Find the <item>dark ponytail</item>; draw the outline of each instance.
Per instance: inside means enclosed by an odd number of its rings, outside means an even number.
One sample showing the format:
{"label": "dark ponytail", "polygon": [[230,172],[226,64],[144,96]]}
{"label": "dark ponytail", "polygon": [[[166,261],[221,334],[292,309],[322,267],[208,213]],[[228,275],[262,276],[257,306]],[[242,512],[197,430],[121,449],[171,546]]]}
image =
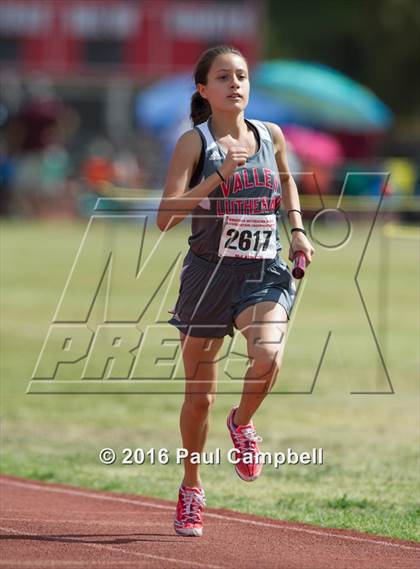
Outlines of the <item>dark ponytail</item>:
{"label": "dark ponytail", "polygon": [[[216,57],[220,55],[231,54],[237,55],[245,59],[241,52],[232,46],[222,45],[210,48],[203,53],[196,65],[193,77],[196,86],[198,83],[206,85],[207,83],[207,76],[211,66]],[[211,107],[207,100],[205,99],[196,90],[191,99],[191,110],[190,117],[194,126],[206,121],[211,114]]]}
{"label": "dark ponytail", "polygon": [[207,100],[202,97],[198,91],[195,91],[191,99],[191,119],[193,123],[193,127],[207,120],[211,114],[211,108]]}

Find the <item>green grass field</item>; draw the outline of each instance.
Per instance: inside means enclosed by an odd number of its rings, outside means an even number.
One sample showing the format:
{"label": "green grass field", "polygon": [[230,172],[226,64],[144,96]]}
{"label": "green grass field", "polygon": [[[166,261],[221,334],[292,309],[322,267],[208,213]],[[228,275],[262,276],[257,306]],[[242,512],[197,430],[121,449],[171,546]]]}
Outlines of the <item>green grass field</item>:
{"label": "green grass field", "polygon": [[[315,244],[316,256],[302,284],[288,338],[284,364],[274,389],[254,417],[258,431],[263,437],[262,450],[276,452],[292,448],[298,452],[323,447],[325,465],[266,466],[262,477],[252,485],[241,482],[226,459],[219,465],[203,466],[202,476],[210,507],[219,507],[330,527],[347,528],[418,541],[418,437],[419,239],[390,240],[389,307],[380,306],[378,282],[380,226],[374,228],[361,268],[358,280],[373,328],[377,333],[382,311],[386,310],[389,330],[386,342],[379,338],[388,374],[379,366],[376,345],[353,279],[368,235],[367,225],[355,224],[350,244],[334,251]],[[81,377],[82,364],[62,366],[54,380],[31,383],[31,393],[25,393],[86,228],[86,222],[44,224],[9,222],[2,225],[2,450],[1,472],[39,480],[69,483],[77,486],[175,499],[182,469],[174,460],[175,449],[181,445],[178,426],[182,381],[150,382],[115,380],[109,367],[105,379],[74,381]],[[133,278],[142,230],[132,222],[92,229],[56,318],[71,321],[87,311],[107,249],[117,246],[107,316],[120,321],[139,313],[176,258],[176,251],[186,251],[187,226],[181,225],[164,236],[152,228],[146,233],[145,254],[156,247],[152,269],[140,284]],[[207,450],[231,448],[224,420],[242,384],[227,377],[224,364],[220,366],[220,389],[213,413]],[[162,288],[145,313],[139,328],[158,319],[163,322],[177,295],[179,264],[170,288]],[[121,465],[121,451],[125,448],[168,448],[172,454],[169,464]],[[149,342],[138,365],[144,375],[167,373],[155,365],[156,346]],[[105,295],[102,288],[87,322],[93,328],[103,320]],[[340,237],[340,226],[319,227],[318,240],[332,244]],[[120,457],[113,466],[101,465],[97,455],[103,447],[113,447]],[[229,363],[229,371],[240,378],[246,358],[239,356]],[[53,369],[56,355],[48,349],[43,358],[43,369]],[[65,383],[80,393],[51,393]],[[98,370],[103,363],[99,349],[91,369]],[[239,337],[234,352],[243,353],[244,344]],[[176,339],[176,331],[168,325],[166,337]],[[320,360],[330,331],[330,339],[321,364]],[[158,395],[140,391],[168,391]],[[139,393],[126,393],[134,385]],[[34,393],[41,384],[45,393]],[[395,392],[391,395],[389,379]]]}

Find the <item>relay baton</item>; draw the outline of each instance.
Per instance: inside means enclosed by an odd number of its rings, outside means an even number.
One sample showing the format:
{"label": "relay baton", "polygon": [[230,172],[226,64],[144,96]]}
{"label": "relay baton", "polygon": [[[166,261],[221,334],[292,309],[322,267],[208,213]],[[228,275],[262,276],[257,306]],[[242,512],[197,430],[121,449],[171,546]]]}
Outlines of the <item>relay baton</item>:
{"label": "relay baton", "polygon": [[304,276],[306,267],[306,258],[303,252],[301,251],[296,251],[293,257],[293,261],[292,276],[296,279],[300,279]]}

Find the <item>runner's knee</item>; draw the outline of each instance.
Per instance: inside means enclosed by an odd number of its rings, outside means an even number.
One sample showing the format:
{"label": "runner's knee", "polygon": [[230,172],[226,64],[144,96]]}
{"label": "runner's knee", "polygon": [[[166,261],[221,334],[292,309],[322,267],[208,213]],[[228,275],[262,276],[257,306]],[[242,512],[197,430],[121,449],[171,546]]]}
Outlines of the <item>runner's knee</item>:
{"label": "runner's knee", "polygon": [[214,403],[216,396],[214,393],[201,393],[199,394],[187,394],[185,400],[185,404],[190,412],[196,415],[207,415],[211,408]]}
{"label": "runner's knee", "polygon": [[253,376],[258,377],[269,376],[275,378],[280,369],[280,364],[281,366],[279,351],[266,348],[262,348],[257,351],[252,355],[250,355],[251,361],[251,367],[253,371]]}

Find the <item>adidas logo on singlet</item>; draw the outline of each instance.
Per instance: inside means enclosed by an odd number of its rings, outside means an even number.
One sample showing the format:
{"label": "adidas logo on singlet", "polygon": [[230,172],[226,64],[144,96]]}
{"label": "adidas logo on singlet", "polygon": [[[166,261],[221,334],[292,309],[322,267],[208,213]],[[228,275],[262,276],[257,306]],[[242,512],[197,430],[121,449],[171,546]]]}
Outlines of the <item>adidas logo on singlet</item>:
{"label": "adidas logo on singlet", "polygon": [[209,155],[208,159],[211,160],[216,160],[220,159],[220,156],[218,151],[217,150],[213,150],[211,154]]}

